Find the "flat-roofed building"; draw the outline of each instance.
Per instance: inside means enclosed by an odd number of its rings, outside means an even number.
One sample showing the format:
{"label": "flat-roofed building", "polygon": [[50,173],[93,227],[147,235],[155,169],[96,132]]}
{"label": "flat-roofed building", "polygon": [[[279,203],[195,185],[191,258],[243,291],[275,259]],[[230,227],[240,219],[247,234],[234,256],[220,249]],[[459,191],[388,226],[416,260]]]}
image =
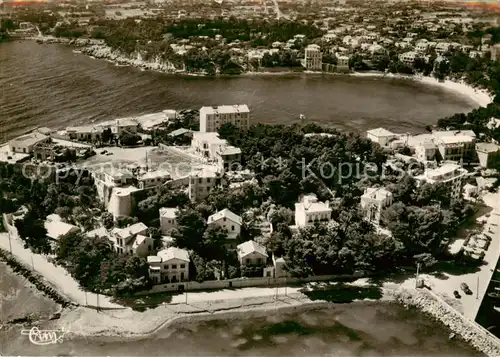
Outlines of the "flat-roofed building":
{"label": "flat-roofed building", "polygon": [[14,139],[9,142],[9,147],[12,152],[17,153],[29,154],[33,153],[34,146],[40,143],[45,143],[50,142],[51,138],[38,132],[33,132],[28,134],[20,136]]}
{"label": "flat-roofed building", "polygon": [[476,152],[479,162],[480,166],[486,168],[492,168],[500,162],[500,146],[493,143],[476,143]]}
{"label": "flat-roofed building", "polygon": [[455,199],[459,198],[462,192],[463,181],[467,175],[467,171],[460,166],[455,164],[445,164],[440,167],[435,169],[426,169],[423,175],[415,177],[418,184],[426,183],[435,184],[440,183],[444,184],[448,189],[450,193],[450,197]]}
{"label": "flat-roofed building", "polygon": [[447,161],[472,161],[475,157],[475,148],[476,136],[474,132],[470,130],[465,130],[461,131],[434,131],[432,134],[433,136],[442,160]]}
{"label": "flat-roofed building", "polygon": [[247,105],[243,104],[244,105],[232,105],[210,106],[205,106],[200,109],[200,132],[217,132],[223,124],[229,123],[240,129],[247,130],[250,124],[250,111]]}

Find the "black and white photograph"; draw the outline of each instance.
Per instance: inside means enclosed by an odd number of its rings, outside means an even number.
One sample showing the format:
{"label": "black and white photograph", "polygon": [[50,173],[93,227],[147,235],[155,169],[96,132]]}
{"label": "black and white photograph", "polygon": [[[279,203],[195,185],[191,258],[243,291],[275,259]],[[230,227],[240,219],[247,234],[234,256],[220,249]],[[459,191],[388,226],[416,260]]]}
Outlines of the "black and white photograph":
{"label": "black and white photograph", "polygon": [[500,357],[500,1],[494,0],[0,0],[0,356],[268,357]]}

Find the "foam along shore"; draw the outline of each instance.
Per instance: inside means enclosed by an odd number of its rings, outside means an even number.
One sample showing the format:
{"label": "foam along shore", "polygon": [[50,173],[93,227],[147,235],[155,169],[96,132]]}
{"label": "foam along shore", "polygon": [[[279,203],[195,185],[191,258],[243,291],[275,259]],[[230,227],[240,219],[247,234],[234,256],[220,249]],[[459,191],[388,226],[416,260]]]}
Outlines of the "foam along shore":
{"label": "foam along shore", "polygon": [[351,76],[368,77],[382,77],[398,79],[406,79],[416,81],[423,84],[437,86],[469,98],[478,104],[478,106],[484,107],[493,102],[494,97],[488,90],[484,89],[476,88],[463,81],[457,82],[448,79],[441,81],[434,77],[418,75],[405,75],[389,73],[375,72],[353,72]]}

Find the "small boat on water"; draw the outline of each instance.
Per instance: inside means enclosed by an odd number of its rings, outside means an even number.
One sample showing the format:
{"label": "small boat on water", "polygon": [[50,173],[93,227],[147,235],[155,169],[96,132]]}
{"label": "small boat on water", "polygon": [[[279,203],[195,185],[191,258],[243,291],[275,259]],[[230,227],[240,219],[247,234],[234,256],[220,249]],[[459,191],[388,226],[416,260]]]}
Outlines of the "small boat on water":
{"label": "small boat on water", "polygon": [[299,120],[303,121],[303,120],[307,119],[306,118],[304,114],[300,114],[299,116]]}

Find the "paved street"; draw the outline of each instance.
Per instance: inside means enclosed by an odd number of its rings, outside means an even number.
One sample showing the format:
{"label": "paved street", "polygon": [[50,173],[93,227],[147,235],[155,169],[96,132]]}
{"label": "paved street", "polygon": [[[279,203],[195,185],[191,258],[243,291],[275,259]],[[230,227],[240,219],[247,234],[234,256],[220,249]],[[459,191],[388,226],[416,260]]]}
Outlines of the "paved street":
{"label": "paved street", "polygon": [[[431,287],[433,292],[439,295],[455,308],[471,320],[475,320],[488,286],[496,267],[500,254],[500,214],[498,194],[487,194],[484,199],[485,203],[494,209],[488,218],[487,222],[484,226],[485,231],[491,228],[494,233],[490,233],[492,239],[484,258],[485,264],[468,272],[460,273],[444,273],[438,276],[435,275],[423,274],[420,277],[425,279],[427,285]],[[462,282],[466,283],[472,291],[473,295],[467,295],[459,288]],[[453,295],[454,290],[458,290],[462,298],[456,299]]]}

